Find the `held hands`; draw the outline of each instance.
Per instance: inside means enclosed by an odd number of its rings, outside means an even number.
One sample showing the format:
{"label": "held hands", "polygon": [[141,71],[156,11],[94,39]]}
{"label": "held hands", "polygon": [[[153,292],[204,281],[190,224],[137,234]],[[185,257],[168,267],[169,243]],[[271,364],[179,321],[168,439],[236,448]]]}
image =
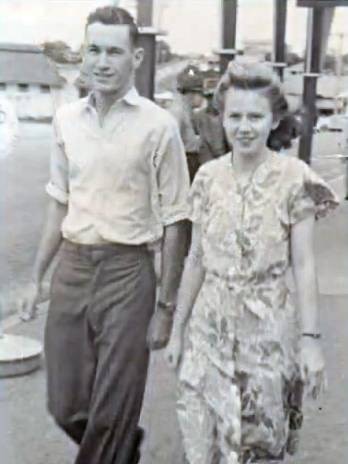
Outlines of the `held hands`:
{"label": "held hands", "polygon": [[320,393],[324,392],[327,388],[327,380],[325,370],[325,363],[320,340],[315,339],[308,337],[303,337],[301,343],[301,376],[304,383],[306,395],[316,400]]}

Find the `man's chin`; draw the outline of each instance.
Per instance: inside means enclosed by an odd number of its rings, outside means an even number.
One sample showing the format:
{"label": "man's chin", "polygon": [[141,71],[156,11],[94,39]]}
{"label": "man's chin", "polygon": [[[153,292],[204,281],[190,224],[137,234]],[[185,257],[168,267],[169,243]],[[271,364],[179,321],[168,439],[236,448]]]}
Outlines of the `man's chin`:
{"label": "man's chin", "polygon": [[118,92],[119,90],[119,88],[114,86],[111,86],[107,84],[99,83],[101,82],[95,82],[93,86],[93,90],[100,93],[105,94],[114,94]]}

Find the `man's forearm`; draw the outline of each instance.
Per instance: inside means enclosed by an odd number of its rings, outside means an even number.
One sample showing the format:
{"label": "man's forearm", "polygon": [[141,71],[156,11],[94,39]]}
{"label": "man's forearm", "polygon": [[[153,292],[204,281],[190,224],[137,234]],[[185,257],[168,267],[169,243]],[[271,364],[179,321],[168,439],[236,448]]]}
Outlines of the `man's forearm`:
{"label": "man's forearm", "polygon": [[35,261],[33,278],[36,283],[40,285],[41,284],[45,274],[48,269],[58,250],[62,241],[61,228],[62,223],[67,213],[67,206],[59,203],[55,199],[50,199],[46,222]]}
{"label": "man's forearm", "polygon": [[175,301],[183,269],[186,247],[186,234],[185,223],[181,221],[165,228],[162,251],[161,288],[160,286],[159,300],[166,303],[171,303]]}

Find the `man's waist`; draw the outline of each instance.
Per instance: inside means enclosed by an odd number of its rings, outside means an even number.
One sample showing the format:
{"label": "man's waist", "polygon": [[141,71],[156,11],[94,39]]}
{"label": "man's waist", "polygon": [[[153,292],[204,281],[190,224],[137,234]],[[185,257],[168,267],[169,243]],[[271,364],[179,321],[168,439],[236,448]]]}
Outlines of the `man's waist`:
{"label": "man's waist", "polygon": [[79,256],[79,257],[103,259],[115,255],[121,256],[133,254],[136,255],[141,255],[148,254],[149,250],[146,244],[136,245],[131,245],[120,243],[107,242],[95,244],[85,244],[77,243],[64,239],[61,250],[63,254]]}

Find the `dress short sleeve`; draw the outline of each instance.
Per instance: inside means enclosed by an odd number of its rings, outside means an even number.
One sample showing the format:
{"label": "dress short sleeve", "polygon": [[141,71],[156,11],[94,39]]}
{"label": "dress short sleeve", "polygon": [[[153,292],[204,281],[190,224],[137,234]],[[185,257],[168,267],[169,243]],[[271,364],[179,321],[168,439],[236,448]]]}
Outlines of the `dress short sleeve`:
{"label": "dress short sleeve", "polygon": [[208,179],[209,179],[206,167],[204,164],[197,172],[191,187],[188,198],[188,209],[189,213],[188,216],[191,222],[202,225],[207,212],[208,188]]}
{"label": "dress short sleeve", "polygon": [[339,203],[337,195],[325,181],[304,162],[297,160],[296,172],[294,176],[294,181],[292,184],[288,200],[288,210],[289,224],[292,225],[314,214],[316,219],[326,216],[330,211],[337,207]]}

